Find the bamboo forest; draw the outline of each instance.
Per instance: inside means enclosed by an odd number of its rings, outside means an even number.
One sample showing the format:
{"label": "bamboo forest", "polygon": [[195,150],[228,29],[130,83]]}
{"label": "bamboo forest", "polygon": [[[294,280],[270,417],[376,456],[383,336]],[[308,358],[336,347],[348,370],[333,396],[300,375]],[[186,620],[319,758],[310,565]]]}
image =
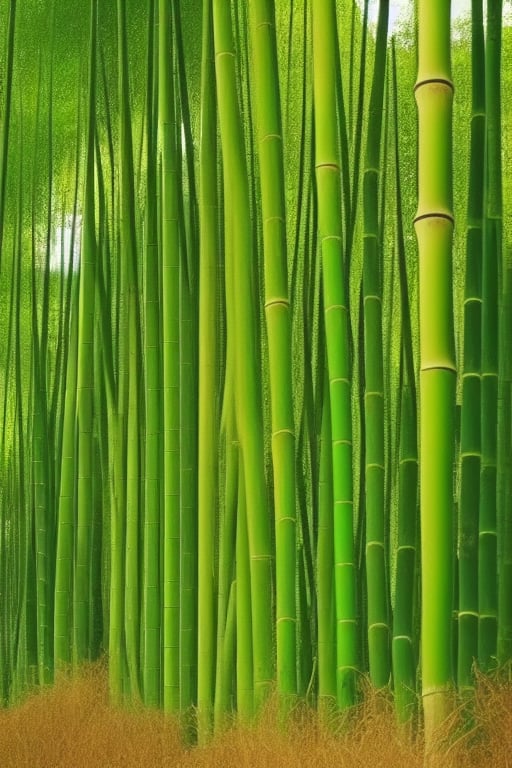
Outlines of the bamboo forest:
{"label": "bamboo forest", "polygon": [[4,709],[14,707],[26,691],[102,657],[107,661],[109,696],[116,707],[132,702],[181,717],[190,740],[205,743],[232,721],[250,722],[274,696],[283,722],[301,700],[326,717],[354,710],[366,685],[386,693],[403,728],[423,728],[427,742],[461,701],[469,713],[477,676],[510,674],[512,653],[512,3],[507,0],[467,0],[461,15],[451,14],[451,0],[410,0],[400,20],[387,0],[0,0],[0,561],[0,697]]}

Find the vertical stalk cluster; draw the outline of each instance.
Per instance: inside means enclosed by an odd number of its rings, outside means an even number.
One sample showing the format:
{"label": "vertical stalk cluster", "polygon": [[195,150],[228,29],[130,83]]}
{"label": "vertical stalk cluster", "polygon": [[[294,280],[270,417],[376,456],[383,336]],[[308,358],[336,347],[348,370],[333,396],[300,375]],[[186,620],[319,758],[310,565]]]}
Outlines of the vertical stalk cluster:
{"label": "vertical stalk cluster", "polygon": [[[0,696],[6,704],[29,686],[104,654],[108,658],[110,691],[118,703],[136,699],[181,716],[187,738],[205,741],[236,714],[249,722],[275,690],[284,719],[301,696],[326,715],[357,703],[361,677],[393,692],[399,721],[415,721],[420,684],[428,740],[450,708],[454,678],[465,697],[472,692],[474,669],[509,663],[512,652],[510,431],[511,375],[508,345],[512,307],[507,197],[502,191],[501,149],[510,114],[501,106],[501,1],[489,2],[485,37],[481,0],[472,2],[471,58],[450,39],[449,2],[418,0],[417,133],[411,83],[416,51],[400,35],[388,44],[389,1],[381,0],[376,29],[368,22],[371,8],[350,0],[275,0],[118,3],[33,3],[5,2],[6,44],[2,49],[0,159],[0,405],[4,417],[0,443]],[[469,140],[452,159],[452,51],[459,71],[471,72],[471,99],[463,94],[454,133]],[[468,160],[468,184],[452,187],[452,164]],[[465,239],[453,234],[454,210],[466,206]],[[420,280],[410,222],[415,204]],[[460,378],[455,365],[454,336],[461,340]],[[453,258],[466,281],[452,280]]]}

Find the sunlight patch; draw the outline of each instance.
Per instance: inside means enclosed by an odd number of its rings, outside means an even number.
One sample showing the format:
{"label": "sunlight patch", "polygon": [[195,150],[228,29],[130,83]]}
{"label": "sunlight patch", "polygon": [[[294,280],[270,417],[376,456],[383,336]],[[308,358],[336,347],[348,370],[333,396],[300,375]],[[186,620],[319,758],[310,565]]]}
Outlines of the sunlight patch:
{"label": "sunlight patch", "polygon": [[71,261],[74,273],[79,269],[82,216],[76,215],[74,231],[73,233],[73,222],[74,218],[72,214],[65,215],[64,224],[59,225],[56,229],[55,236],[50,258],[50,270],[56,272],[63,269],[67,274]]}

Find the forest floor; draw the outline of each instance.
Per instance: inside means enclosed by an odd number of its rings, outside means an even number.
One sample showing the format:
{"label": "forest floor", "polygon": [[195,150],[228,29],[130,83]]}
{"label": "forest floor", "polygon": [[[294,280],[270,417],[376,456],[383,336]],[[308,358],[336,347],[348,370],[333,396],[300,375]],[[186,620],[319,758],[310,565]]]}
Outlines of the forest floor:
{"label": "forest floor", "polygon": [[[311,712],[301,711],[285,730],[280,729],[271,705],[258,724],[251,727],[233,727],[204,747],[188,747],[182,743],[177,722],[159,713],[138,709],[115,708],[109,705],[105,669],[100,665],[91,665],[72,680],[62,679],[50,688],[33,693],[17,706],[0,711],[0,768],[212,768],[302,768],[419,768],[424,765],[421,738],[412,739],[395,724],[391,705],[380,696],[369,693],[353,719],[342,731],[322,726]],[[498,684],[481,679],[477,689],[473,728],[462,728],[457,713],[447,729],[447,735],[435,764],[446,768],[504,768],[512,765],[512,686],[511,682]]]}

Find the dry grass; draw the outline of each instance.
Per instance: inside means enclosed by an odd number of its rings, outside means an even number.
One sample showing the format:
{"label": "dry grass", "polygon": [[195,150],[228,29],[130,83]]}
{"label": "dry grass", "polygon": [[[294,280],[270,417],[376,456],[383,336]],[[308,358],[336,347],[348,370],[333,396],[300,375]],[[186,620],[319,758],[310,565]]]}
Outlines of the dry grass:
{"label": "dry grass", "polygon": [[[186,748],[181,742],[177,723],[158,713],[138,710],[115,709],[108,704],[105,669],[97,665],[86,669],[72,681],[63,679],[51,688],[31,695],[20,706],[0,712],[0,768],[168,768],[172,767],[189,768],[245,768],[319,768],[323,766],[342,768],[418,768],[423,765],[421,738],[414,742],[395,725],[390,704],[383,698],[369,692],[353,721],[342,728],[333,723],[327,728],[319,724],[318,719],[306,711],[297,712],[285,733],[277,727],[275,713],[271,706],[257,725],[251,728],[236,727],[218,737],[207,747]],[[484,679],[478,685],[473,728],[464,730],[460,724],[460,713],[456,713],[447,728],[438,763],[445,768],[507,767],[512,764],[512,687],[510,683],[496,684]]]}

